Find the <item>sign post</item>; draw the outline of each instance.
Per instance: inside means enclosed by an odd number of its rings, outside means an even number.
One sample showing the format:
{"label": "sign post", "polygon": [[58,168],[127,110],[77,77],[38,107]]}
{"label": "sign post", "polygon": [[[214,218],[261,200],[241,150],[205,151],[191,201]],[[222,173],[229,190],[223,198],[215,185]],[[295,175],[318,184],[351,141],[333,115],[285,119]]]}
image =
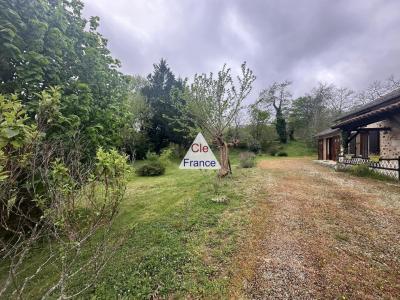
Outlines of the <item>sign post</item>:
{"label": "sign post", "polygon": [[179,167],[181,169],[213,169],[217,170],[221,168],[220,164],[214,155],[209,146],[203,135],[199,132],[182,161]]}

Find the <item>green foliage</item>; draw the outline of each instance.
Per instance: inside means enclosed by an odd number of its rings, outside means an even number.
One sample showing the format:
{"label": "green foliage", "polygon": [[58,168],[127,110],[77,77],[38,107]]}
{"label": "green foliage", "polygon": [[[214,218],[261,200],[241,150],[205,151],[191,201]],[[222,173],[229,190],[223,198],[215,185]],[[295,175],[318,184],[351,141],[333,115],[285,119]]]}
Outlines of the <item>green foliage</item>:
{"label": "green foliage", "polygon": [[46,133],[45,140],[51,143],[55,141],[62,143],[65,149],[72,151],[85,150],[82,156],[86,161],[94,157],[97,147],[125,149],[133,158],[135,151],[135,147],[145,140],[137,131],[146,127],[138,119],[145,119],[149,116],[136,112],[136,107],[140,101],[140,90],[143,86],[143,80],[137,77],[123,76],[117,69],[120,65],[119,61],[113,58],[107,48],[107,41],[97,30],[100,18],[92,17],[88,22],[82,15],[83,3],[78,0],[72,1],[0,1],[0,54],[0,93],[7,94],[14,93],[19,95],[23,103],[27,104],[32,118],[37,114],[39,130]]}
{"label": "green foliage", "polygon": [[163,175],[165,172],[166,167],[165,167],[168,162],[168,157],[170,154],[168,150],[162,159],[161,161],[160,156],[153,152],[148,152],[146,156],[147,160],[141,165],[137,168],[136,169],[136,174],[139,176],[156,176]]}
{"label": "green foliage", "polygon": [[248,141],[247,148],[254,153],[260,153],[261,149],[262,149],[261,145],[259,141],[255,139],[252,139]]}
{"label": "green foliage", "polygon": [[169,165],[175,157],[174,150],[173,148],[169,147],[167,148],[166,148],[161,151],[160,158],[161,163],[165,165]]}
{"label": "green foliage", "polygon": [[171,155],[170,160],[177,160],[182,159],[185,155],[187,151],[187,148],[183,145],[179,145],[174,143],[170,143],[170,145],[162,151],[167,150],[171,151]]}
{"label": "green foliage", "polygon": [[240,158],[239,156],[240,162],[240,166],[243,168],[253,168],[255,165],[255,154],[251,152],[242,152],[244,153],[240,153]]}
{"label": "green foliage", "polygon": [[136,174],[139,176],[156,176],[163,175],[165,172],[165,168],[164,164],[157,160],[155,161],[150,161],[146,162],[140,166],[136,169]]}
{"label": "green foliage", "polygon": [[278,149],[287,153],[289,157],[304,156],[315,156],[315,148],[312,147],[303,141],[291,141],[291,142],[281,145],[282,146]]}
{"label": "green foliage", "polygon": [[369,165],[364,164],[360,164],[351,167],[350,172],[354,175],[362,177],[367,177],[371,176],[372,173],[375,173],[367,166]]}
{"label": "green foliage", "polygon": [[[33,175],[33,166],[35,162],[32,158],[35,147],[33,147],[36,140],[40,138],[36,126],[29,123],[29,119],[26,111],[20,100],[14,95],[8,96],[0,95],[0,215],[6,208],[9,216],[10,211],[10,204],[19,203],[20,207],[33,206],[28,202],[31,198],[30,192],[32,185],[36,185],[38,193],[41,191]],[[15,221],[11,220],[8,224],[10,225]],[[24,203],[20,202],[24,199]],[[0,233],[2,228],[0,227]]]}
{"label": "green foliage", "polygon": [[159,64],[154,64],[154,72],[147,77],[148,83],[141,90],[151,110],[151,116],[149,120],[149,125],[146,129],[149,140],[153,147],[153,150],[159,153],[161,149],[167,147],[169,143],[184,144],[188,143],[187,137],[188,133],[185,126],[178,122],[174,122],[181,114],[174,103],[174,101],[182,104],[183,102],[179,95],[184,88],[185,82],[180,79],[176,79],[174,75],[167,64],[166,60],[162,59]]}
{"label": "green foliage", "polygon": [[[344,104],[346,100],[350,100],[351,97],[344,97],[349,91],[346,89],[336,89],[333,85],[319,84],[319,86],[313,89],[310,93],[303,97],[299,97],[293,101],[289,117],[289,128],[294,129],[294,136],[306,142],[310,146],[315,147],[315,139],[314,137],[316,133],[331,126],[334,119],[338,117],[335,106],[340,106]],[[340,96],[340,91],[345,93]]]}
{"label": "green foliage", "polygon": [[125,178],[129,171],[129,167],[127,163],[127,157],[120,154],[114,149],[109,151],[105,151],[101,148],[99,148],[96,154],[96,170],[99,176],[104,177],[108,177],[112,179],[116,178],[120,179],[121,178]]}
{"label": "green foliage", "polygon": [[354,165],[349,168],[343,168],[345,167],[339,165],[337,169],[335,170],[342,172],[347,172],[355,176],[362,177],[385,181],[397,181],[397,180],[389,176],[387,176],[376,171],[372,169],[367,165],[369,164],[360,164],[358,165]]}
{"label": "green foliage", "polygon": [[7,145],[7,152],[10,152],[12,146],[12,149],[16,149],[20,148],[31,141],[33,137],[36,132],[35,126],[27,124],[28,118],[26,111],[21,103],[18,99],[16,95],[12,95],[7,97],[3,95],[0,95],[0,150],[5,148]]}
{"label": "green foliage", "polygon": [[263,131],[269,120],[270,116],[270,112],[267,110],[262,110],[259,106],[261,105],[258,103],[251,105],[249,109],[251,126],[251,134],[253,138],[259,141],[261,141],[263,137]]}

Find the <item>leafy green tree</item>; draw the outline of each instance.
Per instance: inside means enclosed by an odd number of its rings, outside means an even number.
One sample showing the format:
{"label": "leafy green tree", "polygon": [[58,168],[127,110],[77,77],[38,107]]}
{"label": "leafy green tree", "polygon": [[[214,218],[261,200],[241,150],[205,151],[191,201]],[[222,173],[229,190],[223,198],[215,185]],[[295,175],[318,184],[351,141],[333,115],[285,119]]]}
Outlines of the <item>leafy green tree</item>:
{"label": "leafy green tree", "polygon": [[289,117],[289,123],[291,128],[296,128],[295,135],[305,141],[310,145],[314,145],[314,135],[319,131],[330,126],[333,114],[331,112],[328,106],[332,95],[330,86],[320,84],[318,87],[313,89],[310,94],[303,97],[298,98],[293,101]]}
{"label": "leafy green tree", "polygon": [[147,80],[145,78],[138,76],[127,76],[129,83],[129,92],[128,97],[124,103],[122,110],[126,112],[125,118],[126,122],[123,126],[120,135],[122,139],[122,147],[124,152],[128,154],[131,160],[144,158],[150,146],[150,142],[147,135],[147,130],[151,125],[150,121],[152,116],[150,107],[140,90],[147,84]]}
{"label": "leafy green tree", "polygon": [[49,139],[59,139],[68,144],[72,136],[81,141],[80,149],[85,151],[85,157],[93,157],[98,146],[122,148],[124,141],[120,134],[121,130],[132,116],[123,109],[131,98],[130,79],[118,72],[120,62],[112,57],[107,47],[107,41],[97,30],[99,23],[99,17],[91,17],[89,21],[82,17],[83,2],[78,0],[65,1],[59,0],[35,1],[11,0],[0,2],[0,93],[6,94],[13,93],[18,94],[23,103],[27,104],[33,118],[43,91],[49,91],[50,87],[58,86],[60,124],[53,124],[46,134]]}
{"label": "leafy green tree", "polygon": [[[154,149],[154,151],[159,152],[163,148],[167,146],[171,143],[175,143],[181,145],[187,143],[186,135],[184,132],[184,128],[178,124],[180,123],[172,122],[180,113],[174,104],[175,101],[182,101],[179,97],[180,93],[178,92],[183,90],[185,84],[183,80],[174,78],[176,77],[171,71],[165,59],[161,59],[160,64],[154,64],[154,70],[152,74],[149,74],[147,78],[148,84],[143,87],[142,92],[151,109],[151,116],[150,123],[147,129],[147,134]],[[172,99],[174,93],[175,99]]]}
{"label": "leafy green tree", "polygon": [[260,141],[262,135],[262,131],[264,127],[268,122],[270,117],[270,111],[261,109],[257,103],[255,104],[250,105],[249,110],[251,129],[252,136],[257,140]]}

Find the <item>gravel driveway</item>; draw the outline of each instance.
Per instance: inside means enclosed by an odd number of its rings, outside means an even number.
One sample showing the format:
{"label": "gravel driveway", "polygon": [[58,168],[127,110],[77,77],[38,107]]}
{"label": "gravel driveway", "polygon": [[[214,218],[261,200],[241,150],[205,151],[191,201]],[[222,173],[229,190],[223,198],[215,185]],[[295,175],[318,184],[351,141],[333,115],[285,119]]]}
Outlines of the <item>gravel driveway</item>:
{"label": "gravel driveway", "polygon": [[[249,236],[238,256],[235,282],[240,282],[241,297],[259,299],[400,299],[400,185],[355,177],[320,166],[307,159],[287,159],[261,161],[259,167],[265,170],[265,185],[268,195],[261,203],[255,214]],[[234,298],[239,293],[233,292]]]}

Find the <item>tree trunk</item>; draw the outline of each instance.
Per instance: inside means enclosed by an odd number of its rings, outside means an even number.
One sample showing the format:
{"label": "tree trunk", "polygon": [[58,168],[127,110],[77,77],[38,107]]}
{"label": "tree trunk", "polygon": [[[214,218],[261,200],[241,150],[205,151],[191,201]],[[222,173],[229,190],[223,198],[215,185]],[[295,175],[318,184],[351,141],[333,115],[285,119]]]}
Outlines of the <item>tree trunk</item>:
{"label": "tree trunk", "polygon": [[231,173],[231,170],[229,160],[229,146],[226,142],[221,139],[218,140],[218,145],[220,152],[220,162],[221,168],[219,171],[218,176],[220,177],[224,177],[230,173]]}

